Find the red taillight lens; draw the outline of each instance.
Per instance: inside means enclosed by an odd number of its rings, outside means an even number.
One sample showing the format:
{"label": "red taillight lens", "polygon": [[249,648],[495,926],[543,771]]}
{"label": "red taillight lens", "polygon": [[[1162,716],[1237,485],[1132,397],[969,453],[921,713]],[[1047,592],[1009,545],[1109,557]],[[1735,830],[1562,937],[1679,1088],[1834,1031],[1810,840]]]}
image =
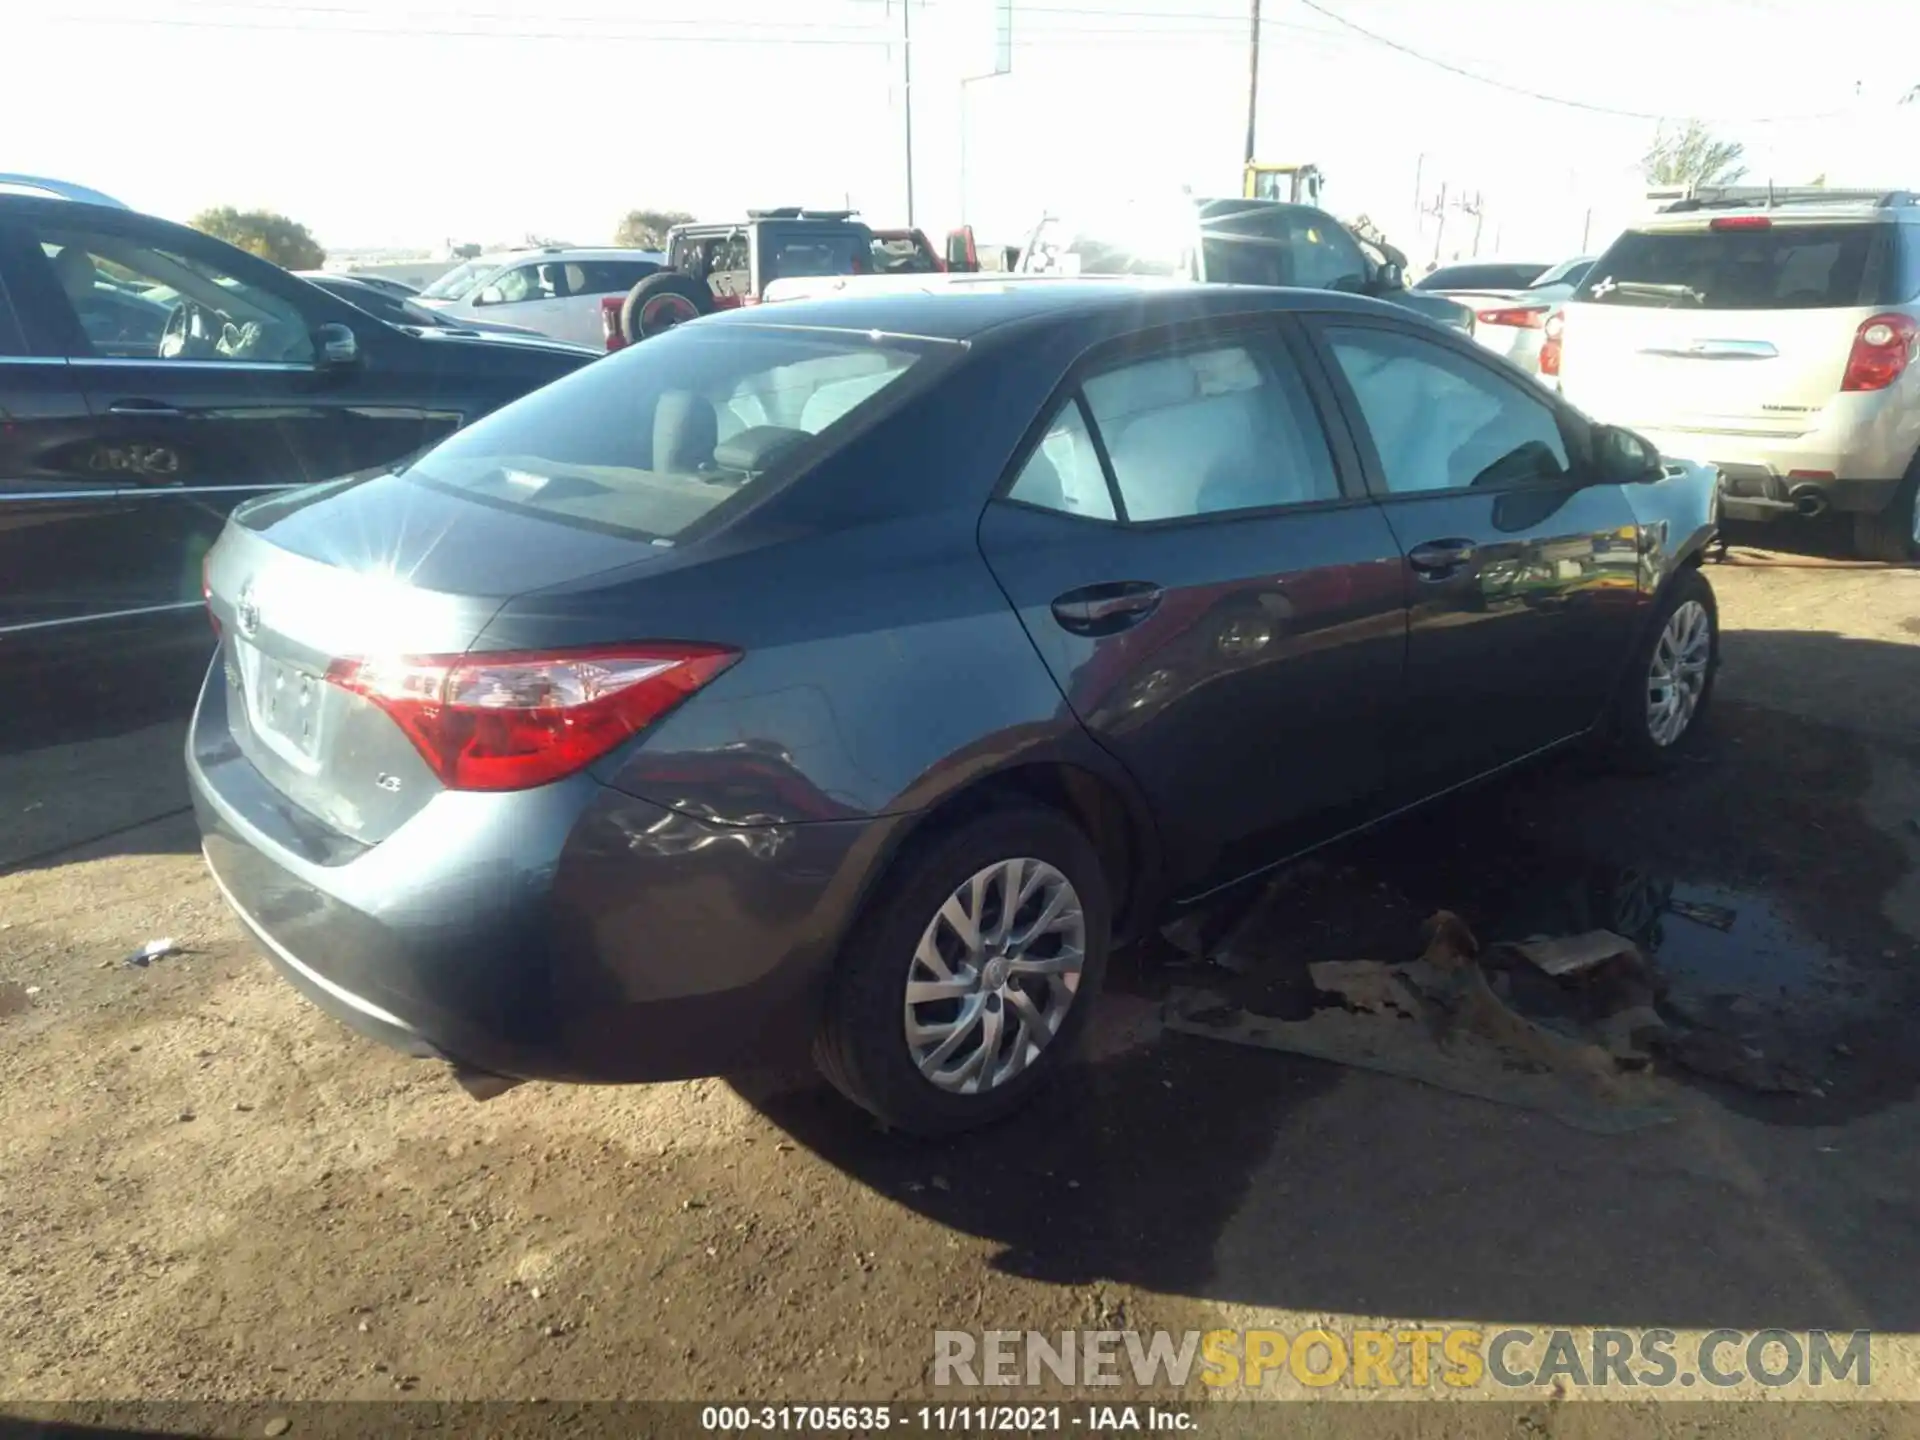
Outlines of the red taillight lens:
{"label": "red taillight lens", "polygon": [[624,304],[624,297],[603,297],[601,304],[601,319],[605,348],[610,352],[625,347],[626,340],[621,328],[621,314]]}
{"label": "red taillight lens", "polygon": [[1711,220],[1709,228],[1715,231],[1760,230],[1770,229],[1772,225],[1770,217],[1758,215],[1754,216],[1740,216],[1720,217]]}
{"label": "red taillight lens", "polygon": [[1543,338],[1538,361],[1540,374],[1556,377],[1560,375],[1563,350],[1564,312],[1554,310],[1543,322]]}
{"label": "red taillight lens", "polygon": [[1903,374],[1914,357],[1920,326],[1907,315],[1894,313],[1875,316],[1863,322],[1857,331],[1841,386],[1842,392],[1870,392],[1888,388]]}
{"label": "red taillight lens", "polygon": [[1475,314],[1478,324],[1515,327],[1529,329],[1542,328],[1548,313],[1547,307],[1515,307],[1480,311]]}
{"label": "red taillight lens", "polygon": [[577,772],[663,716],[739,659],[739,652],[721,647],[668,644],[643,644],[575,651],[336,661],[326,679],[377,704],[399,725],[443,783],[455,790],[510,791],[546,784]]}

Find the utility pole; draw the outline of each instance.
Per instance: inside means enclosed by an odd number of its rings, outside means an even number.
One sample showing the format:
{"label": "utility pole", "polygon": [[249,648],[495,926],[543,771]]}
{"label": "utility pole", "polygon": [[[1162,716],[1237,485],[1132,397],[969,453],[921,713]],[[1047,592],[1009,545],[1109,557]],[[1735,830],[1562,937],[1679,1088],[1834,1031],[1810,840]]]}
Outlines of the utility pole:
{"label": "utility pole", "polygon": [[914,205],[915,191],[913,173],[914,152],[912,123],[913,113],[911,49],[911,11],[914,0],[902,0],[903,30],[903,93],[905,152],[906,217],[909,228],[915,224]]}
{"label": "utility pole", "polygon": [[1251,0],[1251,20],[1249,54],[1248,114],[1244,161],[1247,166],[1253,164],[1256,157],[1256,130],[1259,77],[1259,54],[1261,27],[1261,0]]}

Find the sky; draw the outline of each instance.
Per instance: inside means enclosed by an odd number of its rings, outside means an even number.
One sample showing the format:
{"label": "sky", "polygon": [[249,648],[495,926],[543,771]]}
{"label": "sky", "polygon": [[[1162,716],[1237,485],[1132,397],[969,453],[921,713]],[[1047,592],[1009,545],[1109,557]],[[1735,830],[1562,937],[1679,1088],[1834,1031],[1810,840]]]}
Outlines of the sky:
{"label": "sky", "polygon": [[[0,90],[0,165],[85,183],[141,209],[181,220],[212,204],[279,210],[306,224],[330,250],[519,241],[532,234],[577,244],[605,243],[628,208],[673,208],[716,219],[772,204],[853,205],[874,225],[907,222],[907,95],[911,93],[913,220],[934,234],[965,219],[985,239],[1017,244],[1043,213],[1186,184],[1201,193],[1237,193],[1247,118],[1250,0],[1011,0],[1011,66],[991,75],[995,0],[69,0],[7,14],[8,81]],[[1754,179],[1920,186],[1920,101],[1896,103],[1920,81],[1920,6],[1911,0],[1263,0],[1256,149],[1261,160],[1318,163],[1335,213],[1372,216],[1416,261],[1460,251],[1552,260],[1605,242],[1642,196],[1638,163],[1660,122],[1695,117],[1745,146]]]}

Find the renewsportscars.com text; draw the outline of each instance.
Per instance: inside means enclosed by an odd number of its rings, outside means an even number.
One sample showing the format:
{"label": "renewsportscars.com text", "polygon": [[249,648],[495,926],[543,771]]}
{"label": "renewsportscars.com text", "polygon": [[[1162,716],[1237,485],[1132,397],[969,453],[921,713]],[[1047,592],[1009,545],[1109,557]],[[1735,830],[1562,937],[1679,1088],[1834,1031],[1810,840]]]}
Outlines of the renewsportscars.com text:
{"label": "renewsportscars.com text", "polygon": [[1180,1388],[1195,1380],[1208,1388],[1259,1387],[1286,1380],[1310,1388],[1399,1389],[1529,1388],[1538,1386],[1724,1389],[1751,1383],[1771,1388],[1796,1384],[1866,1388],[1872,1384],[1871,1332],[1717,1330],[1683,1342],[1673,1330],[1486,1329],[1436,1326],[1392,1329],[1218,1330],[1204,1332],[1072,1331],[935,1331],[932,1373],[933,1385],[1006,1387],[1135,1385]]}

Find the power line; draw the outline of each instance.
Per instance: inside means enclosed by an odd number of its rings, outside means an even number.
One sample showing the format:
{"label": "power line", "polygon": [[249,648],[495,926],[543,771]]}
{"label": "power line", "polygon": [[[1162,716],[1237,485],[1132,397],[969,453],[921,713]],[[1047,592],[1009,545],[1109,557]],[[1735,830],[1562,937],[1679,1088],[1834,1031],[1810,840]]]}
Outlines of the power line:
{"label": "power line", "polygon": [[[1301,5],[1371,42],[1471,81],[1541,102],[1608,116],[1662,122],[1682,117],[1673,112],[1657,113],[1612,107],[1529,89],[1457,65],[1365,28],[1314,0],[1297,0]],[[1835,118],[1844,112],[1831,111],[1797,116],[1753,117],[1721,121],[1729,125],[1753,125],[1795,123]]]}

